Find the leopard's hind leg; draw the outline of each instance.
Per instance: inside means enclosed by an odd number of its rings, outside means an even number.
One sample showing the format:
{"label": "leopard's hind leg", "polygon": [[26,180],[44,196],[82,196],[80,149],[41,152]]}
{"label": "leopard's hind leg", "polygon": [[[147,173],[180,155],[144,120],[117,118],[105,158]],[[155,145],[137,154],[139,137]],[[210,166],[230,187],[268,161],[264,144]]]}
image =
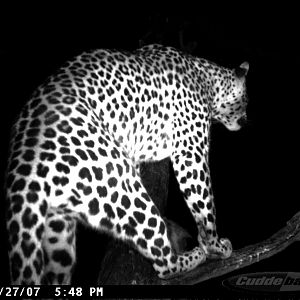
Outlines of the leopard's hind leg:
{"label": "leopard's hind leg", "polygon": [[46,201],[43,197],[45,196],[43,192],[38,193],[33,192],[33,188],[40,190],[40,185],[36,182],[32,180],[28,185],[29,189],[25,188],[25,180],[19,177],[14,183],[8,195],[7,221],[7,225],[9,240],[9,253],[10,267],[11,283],[17,285],[28,284],[32,284],[36,285],[41,284],[42,278],[44,271],[44,255],[42,246],[42,242],[45,232],[45,228],[47,209],[48,205]]}
{"label": "leopard's hind leg", "polygon": [[[206,260],[206,256],[201,246],[189,252],[181,254],[177,254],[172,248],[167,232],[166,225],[157,208],[143,185],[140,177],[136,171],[135,167],[126,152],[116,143],[105,136],[106,150],[99,151],[100,157],[97,162],[91,161],[90,166],[88,162],[83,162],[78,165],[78,177],[72,176],[73,186],[69,188],[77,193],[79,197],[75,200],[66,202],[65,208],[76,214],[79,219],[83,222],[97,230],[104,231],[113,235],[114,237],[131,242],[140,253],[151,260],[155,269],[162,278],[178,274],[178,273],[190,270]],[[113,153],[113,156],[107,155],[107,153]]]}
{"label": "leopard's hind leg", "polygon": [[44,272],[43,283],[48,284],[70,284],[72,272],[73,271],[76,259],[76,231],[76,221],[71,214],[69,214],[63,209],[55,208],[51,207],[48,212],[47,216],[45,232],[43,243],[45,262],[45,268]]}

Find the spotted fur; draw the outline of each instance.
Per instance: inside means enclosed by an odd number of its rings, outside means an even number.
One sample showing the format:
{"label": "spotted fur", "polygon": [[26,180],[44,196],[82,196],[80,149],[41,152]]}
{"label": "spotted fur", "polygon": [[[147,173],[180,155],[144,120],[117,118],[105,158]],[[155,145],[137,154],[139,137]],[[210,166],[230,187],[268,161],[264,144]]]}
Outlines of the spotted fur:
{"label": "spotted fur", "polygon": [[[229,257],[232,250],[229,240],[217,238],[215,211],[208,162],[210,124],[213,118],[221,122],[230,130],[239,130],[240,120],[245,119],[247,101],[245,83],[245,76],[248,70],[248,64],[244,63],[235,70],[226,69],[203,59],[184,54],[174,49],[152,44],[132,53],[107,50],[98,50],[84,53],[71,60],[34,92],[30,101],[26,104],[13,128],[11,147],[6,184],[8,204],[7,219],[10,247],[9,252],[12,284],[70,283],[71,273],[76,259],[75,246],[75,230],[77,222],[81,222],[98,230],[107,232],[117,238],[130,241],[140,253],[151,260],[155,269],[162,278],[190,270],[205,261],[206,257]],[[139,162],[160,160],[170,156],[180,188],[197,224],[199,247],[181,255],[172,249],[167,233],[165,222],[142,184],[139,174]]]}

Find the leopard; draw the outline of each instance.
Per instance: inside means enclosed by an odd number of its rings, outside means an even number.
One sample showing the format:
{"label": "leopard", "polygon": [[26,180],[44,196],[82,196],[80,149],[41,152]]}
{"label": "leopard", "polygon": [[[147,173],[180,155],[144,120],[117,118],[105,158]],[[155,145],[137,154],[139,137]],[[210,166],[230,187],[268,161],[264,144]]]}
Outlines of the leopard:
{"label": "leopard", "polygon": [[[67,61],[35,90],[20,112],[12,127],[5,187],[6,203],[6,215],[11,284],[37,285],[42,284],[70,284],[76,260],[76,227],[79,223],[128,243],[150,262],[159,278],[168,279],[189,271],[204,263],[208,259],[227,259],[233,251],[230,239],[218,237],[216,226],[216,212],[209,166],[210,133],[212,123],[217,121],[231,131],[239,131],[247,118],[246,110],[248,102],[246,83],[249,63],[245,62],[235,68],[227,68],[205,59],[170,47],[154,44],[130,51],[106,49],[88,50]],[[168,237],[166,223],[142,183],[139,166],[143,162],[159,161],[169,157],[182,195],[198,229],[196,248],[179,253],[173,248]]]}

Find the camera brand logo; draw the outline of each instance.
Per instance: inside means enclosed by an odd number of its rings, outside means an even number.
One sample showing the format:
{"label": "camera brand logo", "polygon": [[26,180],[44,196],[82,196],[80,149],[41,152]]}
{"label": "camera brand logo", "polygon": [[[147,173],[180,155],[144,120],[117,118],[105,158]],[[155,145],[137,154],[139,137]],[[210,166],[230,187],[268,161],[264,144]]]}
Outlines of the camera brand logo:
{"label": "camera brand logo", "polygon": [[224,286],[228,288],[242,290],[248,290],[266,292],[289,292],[300,291],[300,273],[290,272],[265,272],[263,273],[255,273],[243,274],[231,277],[227,279],[222,282]]}

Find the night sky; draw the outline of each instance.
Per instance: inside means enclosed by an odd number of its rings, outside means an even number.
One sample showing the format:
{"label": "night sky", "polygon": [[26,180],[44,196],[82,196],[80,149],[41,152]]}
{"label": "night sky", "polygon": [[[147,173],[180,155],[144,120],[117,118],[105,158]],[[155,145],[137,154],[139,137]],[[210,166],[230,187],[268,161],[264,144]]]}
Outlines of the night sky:
{"label": "night sky", "polygon": [[[16,10],[1,10],[5,17],[1,22],[1,71],[1,94],[0,125],[2,130],[0,156],[1,184],[3,179],[7,156],[9,130],[15,117],[34,89],[40,84],[65,61],[80,52],[94,48],[116,48],[131,50],[139,47],[139,41],[146,43],[161,43],[180,48],[179,31],[183,32],[184,44],[192,50],[192,54],[209,59],[224,66],[232,68],[247,60],[250,65],[247,81],[249,98],[248,116],[249,124],[239,132],[229,132],[221,124],[214,125],[212,129],[210,164],[217,211],[217,222],[219,235],[229,237],[236,249],[257,242],[270,236],[283,226],[299,209],[298,183],[296,179],[299,148],[297,138],[298,134],[299,70],[300,66],[299,21],[294,17],[293,10],[277,12],[256,10],[246,15],[247,7],[242,7],[234,13],[215,16],[211,9],[197,14],[193,8],[185,15],[147,11],[141,8],[139,12],[131,10],[128,14],[120,9],[115,15],[111,8],[107,11],[94,7],[82,7],[77,5],[76,9],[69,11],[65,8],[44,7],[26,8],[26,12],[20,7]],[[239,271],[241,273],[264,271],[300,271],[299,245],[293,245],[285,251],[267,260]],[[7,266],[6,243],[0,242],[0,285],[7,282]],[[4,231],[3,193],[1,190],[0,229],[1,238],[5,236]],[[83,271],[87,285],[92,284],[95,279],[88,275],[89,265]],[[204,289],[220,284],[221,280],[215,280],[198,286]],[[180,198],[172,188],[169,199]],[[98,234],[86,232],[91,239],[100,238]],[[87,249],[92,247],[94,241],[85,241]],[[177,212],[180,225],[185,222]],[[90,258],[88,263],[94,264]]]}

